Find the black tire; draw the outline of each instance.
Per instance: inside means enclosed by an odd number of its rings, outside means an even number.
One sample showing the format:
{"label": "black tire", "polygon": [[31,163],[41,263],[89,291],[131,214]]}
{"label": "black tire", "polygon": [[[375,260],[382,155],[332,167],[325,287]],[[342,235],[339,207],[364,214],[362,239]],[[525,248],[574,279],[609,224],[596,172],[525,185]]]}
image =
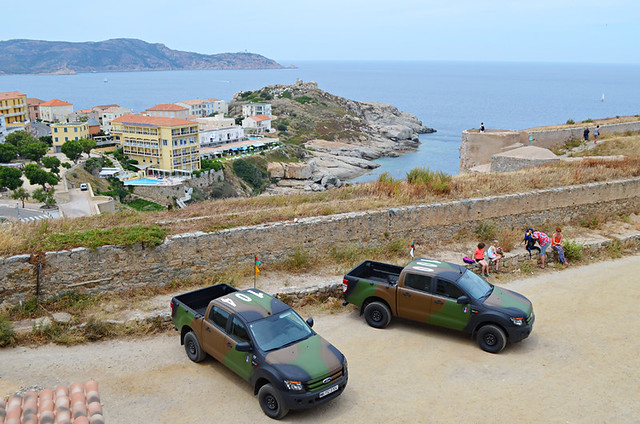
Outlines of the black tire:
{"label": "black tire", "polygon": [[202,349],[196,336],[194,332],[190,331],[185,335],[184,340],[185,351],[190,360],[194,362],[200,362],[205,359],[206,353]]}
{"label": "black tire", "polygon": [[271,384],[265,384],[259,389],[258,396],[259,403],[264,413],[271,418],[278,420],[282,418],[288,414],[289,410],[284,404],[280,395],[277,390],[275,390]]}
{"label": "black tire", "polygon": [[507,338],[505,332],[500,327],[493,325],[485,325],[479,329],[477,333],[477,342],[480,348],[485,351],[491,353],[498,353],[503,350],[507,342]]}
{"label": "black tire", "polygon": [[389,323],[391,319],[391,312],[388,306],[381,302],[375,301],[370,303],[365,307],[364,311],[364,315],[366,320],[369,325],[375,328],[385,328]]}

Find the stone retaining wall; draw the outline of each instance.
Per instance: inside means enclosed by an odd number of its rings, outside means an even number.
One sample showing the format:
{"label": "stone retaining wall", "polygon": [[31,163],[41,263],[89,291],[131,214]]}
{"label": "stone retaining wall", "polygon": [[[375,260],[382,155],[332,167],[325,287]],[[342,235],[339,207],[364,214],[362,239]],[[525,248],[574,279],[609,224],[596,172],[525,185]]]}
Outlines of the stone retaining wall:
{"label": "stone retaining wall", "polygon": [[[579,127],[560,129],[538,130],[525,130],[519,131],[495,129],[489,129],[482,133],[475,129],[463,131],[460,152],[460,173],[476,166],[490,163],[492,156],[521,146],[533,146],[545,148],[551,148],[563,144],[572,139],[582,139],[584,128],[588,127],[590,131],[589,138],[593,139],[595,124],[591,123]],[[640,131],[640,121],[623,123],[607,124],[600,125],[600,135],[607,135],[632,131]]]}
{"label": "stone retaining wall", "polygon": [[390,239],[403,238],[417,240],[421,243],[450,238],[462,231],[473,232],[481,221],[491,220],[496,227],[525,228],[549,221],[561,224],[603,214],[622,214],[640,211],[640,177],[612,182],[596,183],[508,195],[383,210],[348,213],[236,228],[210,233],[181,234],[170,237],[161,245],[153,248],[140,244],[127,247],[105,246],[94,249],[78,248],[67,251],[49,252],[42,256],[21,255],[0,259],[0,307],[11,305],[39,294],[45,298],[70,289],[91,293],[118,290],[149,285],[163,285],[176,280],[186,280],[198,276],[212,276],[225,269],[244,267],[250,272],[254,255],[258,255],[263,263],[275,263],[289,258],[296,249],[303,249],[310,255],[342,245],[368,246],[382,243]]}

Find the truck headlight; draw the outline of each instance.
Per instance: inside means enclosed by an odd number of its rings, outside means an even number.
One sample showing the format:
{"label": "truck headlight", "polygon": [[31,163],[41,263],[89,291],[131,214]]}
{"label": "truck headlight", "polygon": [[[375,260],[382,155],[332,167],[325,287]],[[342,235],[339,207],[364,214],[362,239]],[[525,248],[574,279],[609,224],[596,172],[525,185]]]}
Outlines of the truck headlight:
{"label": "truck headlight", "polygon": [[521,326],[524,325],[525,321],[525,318],[521,317],[510,317],[511,322],[515,325],[517,326]]}
{"label": "truck headlight", "polygon": [[297,381],[284,380],[284,383],[288,390],[293,391],[301,391],[303,390],[303,386],[301,382]]}

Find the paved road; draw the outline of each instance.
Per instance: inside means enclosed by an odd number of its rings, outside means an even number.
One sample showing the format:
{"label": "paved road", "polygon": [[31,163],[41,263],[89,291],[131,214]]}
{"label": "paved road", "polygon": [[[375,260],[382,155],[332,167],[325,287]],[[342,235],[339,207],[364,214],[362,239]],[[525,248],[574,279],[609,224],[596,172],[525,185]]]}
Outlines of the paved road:
{"label": "paved road", "polygon": [[[483,352],[472,341],[458,333],[395,319],[385,331],[369,328],[353,309],[334,315],[316,316],[316,330],[343,351],[349,359],[350,382],[342,396],[314,410],[290,413],[283,422],[372,423],[471,423],[494,422],[545,423],[637,423],[640,416],[640,353],[638,309],[640,297],[640,255],[558,272],[550,271],[534,278],[509,283],[507,287],[523,293],[533,301],[537,318],[532,337],[495,355]],[[67,348],[56,346],[0,350],[0,395],[10,394],[21,386],[36,385],[47,387],[92,379],[98,379],[107,423],[273,423],[262,412],[250,388],[228,370],[210,358],[199,364],[189,363],[178,341],[177,333],[138,340],[121,340]]]}
{"label": "paved road", "polygon": [[92,203],[91,203],[89,191],[81,191],[79,188],[69,189],[70,201],[59,205],[63,212],[65,217],[70,218],[76,217],[91,216],[92,214]]}

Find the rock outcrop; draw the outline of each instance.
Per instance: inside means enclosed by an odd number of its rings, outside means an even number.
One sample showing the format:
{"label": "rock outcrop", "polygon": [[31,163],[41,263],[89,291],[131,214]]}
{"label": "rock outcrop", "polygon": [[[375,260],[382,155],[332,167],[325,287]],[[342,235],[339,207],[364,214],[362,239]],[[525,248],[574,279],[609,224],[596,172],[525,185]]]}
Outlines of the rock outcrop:
{"label": "rock outcrop", "polygon": [[408,151],[414,150],[419,144],[418,134],[435,132],[435,130],[426,126],[414,115],[401,111],[396,106],[375,102],[361,102],[336,96],[319,89],[316,82],[298,82],[294,85],[272,85],[256,91],[237,93],[229,104],[230,114],[240,114],[243,104],[253,101],[266,101],[271,103],[274,117],[272,128],[278,129],[278,136],[284,141],[294,141],[302,143],[306,148],[305,163],[314,163],[312,175],[305,179],[307,184],[301,182],[300,173],[296,173],[297,177],[290,177],[294,171],[289,164],[269,167],[270,176],[278,180],[272,192],[287,192],[300,189],[317,190],[340,186],[343,181],[356,177],[379,165],[371,161],[381,157],[396,157]]}

